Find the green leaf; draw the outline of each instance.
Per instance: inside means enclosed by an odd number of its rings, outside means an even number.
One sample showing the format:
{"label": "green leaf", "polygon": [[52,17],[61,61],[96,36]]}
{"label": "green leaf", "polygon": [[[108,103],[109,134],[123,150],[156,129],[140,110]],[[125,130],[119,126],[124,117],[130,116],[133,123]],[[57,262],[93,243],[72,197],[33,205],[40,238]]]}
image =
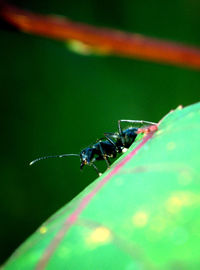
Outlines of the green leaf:
{"label": "green leaf", "polygon": [[130,149],[113,164],[112,168],[85,189],[80,194],[43,224],[11,257],[4,266],[5,270],[14,269],[25,270],[30,269],[105,270],[117,269],[122,270],[180,269],[189,270],[200,269],[200,262],[199,258],[200,250],[199,244],[200,240],[200,164],[199,159],[200,145],[199,141],[200,127],[200,103],[182,109],[180,107],[170,113],[159,123],[158,131],[147,134],[130,147]]}

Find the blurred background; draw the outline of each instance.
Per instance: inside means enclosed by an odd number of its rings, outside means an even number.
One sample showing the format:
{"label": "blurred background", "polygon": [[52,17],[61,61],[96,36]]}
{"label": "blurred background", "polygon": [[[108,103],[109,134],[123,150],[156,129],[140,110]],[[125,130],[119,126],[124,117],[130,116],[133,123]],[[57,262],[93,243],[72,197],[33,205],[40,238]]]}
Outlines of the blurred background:
{"label": "blurred background", "polygon": [[[81,173],[79,159],[75,157],[45,160],[29,168],[28,163],[39,156],[68,153],[79,153],[81,149],[88,146],[102,136],[104,132],[113,132],[117,130],[117,119],[142,119],[157,122],[170,110],[181,104],[185,106],[199,101],[200,71],[115,56],[85,56],[74,53],[68,49],[65,43],[19,32],[1,29],[0,55],[1,119],[1,188],[0,202],[1,206],[1,243],[0,264],[32,233],[50,216],[57,210],[68,202],[96,178],[96,174],[91,167],[86,167]],[[24,0],[8,2],[34,12],[63,15],[75,21],[83,22],[97,26],[109,27],[121,30],[140,33],[148,36],[170,40],[200,47],[200,4],[198,0],[139,1],[131,0],[107,1],[103,0],[55,1]]]}

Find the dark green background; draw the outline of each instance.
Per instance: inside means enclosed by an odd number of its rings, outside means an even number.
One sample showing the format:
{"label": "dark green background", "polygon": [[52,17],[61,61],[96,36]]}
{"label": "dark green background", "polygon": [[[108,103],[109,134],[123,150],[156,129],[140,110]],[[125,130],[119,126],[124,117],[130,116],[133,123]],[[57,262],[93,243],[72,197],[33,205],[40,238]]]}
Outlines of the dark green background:
{"label": "dark green background", "polygon": [[[29,167],[28,162],[37,157],[50,154],[71,153],[76,153],[93,142],[105,132],[115,131],[117,127],[117,120],[124,118],[157,121],[166,113],[180,104],[187,105],[199,101],[200,72],[183,68],[174,67],[167,65],[111,56],[83,56],[70,52],[64,43],[17,32],[12,32],[1,30],[1,40],[0,44],[1,90],[1,189],[0,203],[1,207],[1,263],[9,256],[18,245],[22,242],[45,220],[58,209],[69,201],[93,180],[97,176],[91,168],[87,168],[81,173],[79,169],[79,160],[73,157],[66,159],[54,159],[42,162]],[[99,26],[106,26],[150,36],[172,40],[200,47],[200,0],[134,1],[52,1],[23,1],[11,2],[21,7],[37,12],[63,15],[75,20]]]}

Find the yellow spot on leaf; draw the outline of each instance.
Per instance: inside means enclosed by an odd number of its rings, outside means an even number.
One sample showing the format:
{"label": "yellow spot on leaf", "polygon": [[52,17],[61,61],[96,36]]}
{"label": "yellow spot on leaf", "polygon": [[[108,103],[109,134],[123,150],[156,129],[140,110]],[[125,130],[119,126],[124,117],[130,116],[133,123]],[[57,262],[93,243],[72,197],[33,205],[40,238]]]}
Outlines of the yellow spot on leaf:
{"label": "yellow spot on leaf", "polygon": [[110,230],[105,227],[101,226],[103,227],[99,227],[94,230],[89,236],[87,240],[87,242],[92,243],[105,243],[111,240],[111,234]]}
{"label": "yellow spot on leaf", "polygon": [[199,203],[200,199],[200,197],[197,195],[191,192],[182,192],[182,191],[174,194],[168,199],[166,203],[166,207],[167,211],[171,213],[175,213],[179,212],[182,208],[186,206],[190,206],[194,204]]}
{"label": "yellow spot on leaf", "polygon": [[41,234],[45,234],[47,231],[47,227],[43,226],[42,227],[41,226],[39,230]]}
{"label": "yellow spot on leaf", "polygon": [[156,135],[159,135],[163,133],[163,130],[158,130],[156,133]]}
{"label": "yellow spot on leaf", "polygon": [[170,151],[175,149],[176,145],[174,142],[169,142],[167,145],[167,150],[169,150]]}
{"label": "yellow spot on leaf", "polygon": [[171,196],[167,202],[166,207],[168,211],[169,212],[173,213],[178,212],[180,211],[183,205],[183,201],[178,197],[176,196],[172,196],[172,198]]}
{"label": "yellow spot on leaf", "polygon": [[148,214],[146,212],[142,211],[138,211],[132,218],[132,220],[133,224],[137,227],[143,227],[147,224],[148,220]]}

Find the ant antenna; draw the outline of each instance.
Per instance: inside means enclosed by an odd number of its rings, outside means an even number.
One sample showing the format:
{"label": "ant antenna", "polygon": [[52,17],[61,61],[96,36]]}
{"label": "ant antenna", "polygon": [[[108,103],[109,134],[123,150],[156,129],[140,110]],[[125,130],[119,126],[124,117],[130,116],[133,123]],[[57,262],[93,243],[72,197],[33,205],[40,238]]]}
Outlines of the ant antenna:
{"label": "ant antenna", "polygon": [[53,158],[60,158],[68,156],[76,156],[80,157],[80,155],[78,154],[61,154],[63,155],[48,156],[41,157],[34,160],[29,163],[30,166],[39,161],[44,159]]}

